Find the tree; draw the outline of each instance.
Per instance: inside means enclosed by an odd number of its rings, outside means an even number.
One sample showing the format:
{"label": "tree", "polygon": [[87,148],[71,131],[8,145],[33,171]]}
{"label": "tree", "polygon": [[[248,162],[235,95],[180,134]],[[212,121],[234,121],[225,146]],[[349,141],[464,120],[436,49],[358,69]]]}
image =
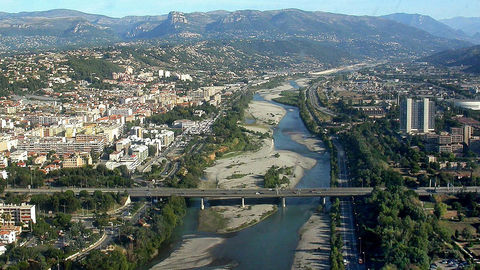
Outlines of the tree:
{"label": "tree", "polygon": [[148,148],[148,152],[150,157],[152,157],[156,155],[157,151],[157,147],[153,145],[149,145]]}
{"label": "tree", "polygon": [[437,202],[434,207],[434,214],[439,220],[446,212],[447,208],[446,204],[445,204],[441,202]]}
{"label": "tree", "polygon": [[12,217],[10,213],[2,213],[1,217],[3,222],[3,225],[7,224],[5,223],[9,224],[11,221]]}
{"label": "tree", "polygon": [[71,225],[71,215],[62,213],[57,213],[54,220],[54,224],[59,227],[66,229],[70,227]]}
{"label": "tree", "polygon": [[461,236],[462,234],[462,237],[466,240],[471,239],[474,234],[475,233],[473,228],[467,227],[465,227],[462,231]]}

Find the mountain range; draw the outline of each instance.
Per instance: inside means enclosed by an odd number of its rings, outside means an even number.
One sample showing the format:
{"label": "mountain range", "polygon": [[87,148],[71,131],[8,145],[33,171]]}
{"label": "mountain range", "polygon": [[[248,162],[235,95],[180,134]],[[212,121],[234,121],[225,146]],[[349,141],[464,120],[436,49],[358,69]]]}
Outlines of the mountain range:
{"label": "mountain range", "polygon": [[[470,42],[477,44],[480,44],[480,36],[476,36],[470,33],[472,32],[466,33],[463,31],[468,29],[459,24],[455,27],[451,27],[449,23],[443,23],[446,21],[438,21],[429,16],[418,14],[414,14],[396,13],[394,14],[386,15],[381,17],[388,19],[423,30],[435,36],[451,39],[462,40]],[[480,19],[479,21],[479,27],[480,25]]]}
{"label": "mountain range", "polygon": [[480,74],[480,45],[471,47],[445,51],[437,53],[423,59],[423,60],[434,64],[452,67],[461,67],[463,71]]}
{"label": "mountain range", "polygon": [[192,41],[209,40],[307,40],[321,44],[325,48],[333,48],[361,58],[394,57],[424,56],[447,49],[466,47],[472,45],[471,41],[457,38],[453,35],[440,36],[419,27],[414,27],[388,18],[365,16],[353,16],[321,12],[311,12],[294,9],[267,11],[244,10],[235,12],[221,11],[186,13],[172,12],[167,15],[153,16],[129,16],[121,18],[113,18],[101,15],[89,14],[77,11],[60,9],[40,12],[0,13],[0,51],[6,52],[13,51],[107,44],[123,41],[137,41],[147,39]]}
{"label": "mountain range", "polygon": [[480,40],[480,17],[469,17],[455,17],[455,18],[440,20],[440,22],[444,23],[444,24],[449,26],[454,29],[461,30],[467,34],[475,37]]}

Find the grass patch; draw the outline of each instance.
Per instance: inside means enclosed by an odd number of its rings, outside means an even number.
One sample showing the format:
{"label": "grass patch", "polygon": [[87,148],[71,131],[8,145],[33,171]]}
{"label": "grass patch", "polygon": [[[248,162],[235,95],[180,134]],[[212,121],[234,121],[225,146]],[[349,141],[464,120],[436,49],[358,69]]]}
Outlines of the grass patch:
{"label": "grass patch", "polygon": [[234,179],[238,179],[248,175],[249,174],[233,174],[227,177],[225,178],[229,180]]}
{"label": "grass patch", "polygon": [[227,220],[220,214],[211,208],[208,208],[201,211],[200,210],[199,217],[199,223],[198,228],[200,231],[209,232],[217,232],[224,229],[225,228],[227,224]]}
{"label": "grass patch", "polygon": [[292,106],[298,106],[299,91],[283,91],[280,93],[281,97],[271,99],[273,100],[273,101],[284,104]]}
{"label": "grass patch", "polygon": [[318,121],[325,122],[330,122],[332,119],[333,118],[329,115],[317,110],[314,111],[315,116],[320,120]]}
{"label": "grass patch", "polygon": [[470,223],[468,222],[456,221],[440,220],[439,223],[439,225],[447,229],[451,235],[451,236],[454,235],[455,231],[462,232],[465,228],[469,228],[471,230],[476,231],[475,227]]}
{"label": "grass patch", "polygon": [[251,220],[250,222],[246,222],[239,226],[239,227],[235,228],[231,228],[224,230],[227,232],[236,232],[242,230],[246,228],[254,225],[257,224],[257,220],[255,219]]}
{"label": "grass patch", "polygon": [[237,163],[226,166],[226,168],[230,169],[231,168],[235,167],[236,166],[240,166],[246,164],[244,162],[240,162],[238,163]]}
{"label": "grass patch", "polygon": [[246,152],[238,151],[233,151],[235,152],[230,152],[223,155],[219,157],[216,158],[218,159],[226,159],[234,157],[239,156],[245,153]]}
{"label": "grass patch", "polygon": [[272,210],[266,212],[261,215],[260,220],[261,221],[273,214],[278,210],[278,208],[275,204],[274,207]]}
{"label": "grass patch", "polygon": [[[273,209],[262,214],[258,220],[256,219],[254,219],[248,222],[243,223],[243,224],[238,227],[234,228],[229,228],[224,231],[227,232],[235,232],[240,231],[246,228],[254,225],[257,224],[273,214],[278,210],[278,207],[274,205],[274,207]],[[249,210],[251,210],[251,206],[248,207],[250,207]]]}
{"label": "grass patch", "polygon": [[424,201],[423,204],[424,208],[426,208],[433,209],[435,205],[435,203],[433,202],[428,201]]}

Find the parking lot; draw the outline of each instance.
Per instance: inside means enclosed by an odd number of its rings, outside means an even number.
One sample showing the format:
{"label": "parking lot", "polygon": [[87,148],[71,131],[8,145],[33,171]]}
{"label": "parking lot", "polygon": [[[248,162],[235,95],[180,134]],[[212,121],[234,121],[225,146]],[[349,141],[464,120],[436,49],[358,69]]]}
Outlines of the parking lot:
{"label": "parking lot", "polygon": [[454,269],[464,269],[468,267],[469,265],[469,263],[465,261],[461,261],[456,259],[445,259],[441,260],[438,260],[431,264],[430,267],[431,270],[436,269],[443,269],[447,270]]}

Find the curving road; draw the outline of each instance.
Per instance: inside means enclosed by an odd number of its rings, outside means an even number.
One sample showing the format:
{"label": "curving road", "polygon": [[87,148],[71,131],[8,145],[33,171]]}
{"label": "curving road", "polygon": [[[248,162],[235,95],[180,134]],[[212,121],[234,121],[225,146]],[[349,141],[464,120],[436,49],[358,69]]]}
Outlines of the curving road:
{"label": "curving road", "polygon": [[308,96],[308,99],[311,103],[314,108],[319,111],[330,116],[334,117],[337,115],[329,109],[325,107],[321,106],[321,105],[319,102],[319,97],[317,91],[318,90],[316,90],[320,83],[316,83],[311,86],[307,88],[306,92],[307,92],[306,96]]}

